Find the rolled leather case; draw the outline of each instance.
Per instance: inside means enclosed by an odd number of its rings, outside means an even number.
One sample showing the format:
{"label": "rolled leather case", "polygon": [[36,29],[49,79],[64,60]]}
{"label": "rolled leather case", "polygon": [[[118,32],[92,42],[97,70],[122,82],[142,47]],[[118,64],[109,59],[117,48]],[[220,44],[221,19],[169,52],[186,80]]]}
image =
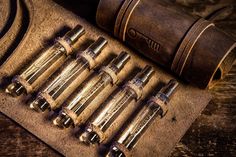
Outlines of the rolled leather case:
{"label": "rolled leather case", "polygon": [[98,25],[129,45],[156,63],[172,71],[186,81],[196,85],[201,88],[212,87],[218,79],[222,79],[231,68],[236,56],[235,54],[236,40],[215,26],[212,22],[196,16],[191,15],[183,11],[179,6],[175,6],[171,3],[165,0],[100,0],[97,11],[96,20]]}

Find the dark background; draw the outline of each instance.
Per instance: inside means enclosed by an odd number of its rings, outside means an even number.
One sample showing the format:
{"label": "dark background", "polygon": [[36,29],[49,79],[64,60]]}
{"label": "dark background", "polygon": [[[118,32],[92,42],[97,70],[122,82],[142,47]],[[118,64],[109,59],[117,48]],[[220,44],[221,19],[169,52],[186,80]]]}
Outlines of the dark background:
{"label": "dark background", "polygon": [[[220,82],[214,88],[210,90],[213,95],[213,99],[197,120],[193,123],[191,127],[173,151],[171,156],[226,156],[224,157],[236,156],[236,64],[226,78]],[[60,156],[58,153],[29,133],[17,124],[4,116],[0,113],[0,140],[1,138],[0,147],[0,156]],[[236,0],[175,0],[170,1],[178,5],[183,9],[193,14],[205,17],[221,7],[230,4],[235,4]],[[55,2],[72,11],[76,14],[86,19],[90,22],[95,25],[95,16],[98,0],[54,0]],[[236,13],[234,9],[234,13],[227,18],[216,21],[217,25],[235,37],[236,37]]]}

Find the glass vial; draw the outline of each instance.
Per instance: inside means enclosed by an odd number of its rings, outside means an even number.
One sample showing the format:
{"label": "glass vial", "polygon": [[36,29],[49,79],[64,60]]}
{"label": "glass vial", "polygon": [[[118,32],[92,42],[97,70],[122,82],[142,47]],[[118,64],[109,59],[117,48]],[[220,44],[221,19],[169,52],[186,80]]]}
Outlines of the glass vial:
{"label": "glass vial", "polygon": [[121,116],[121,112],[133,101],[137,101],[142,97],[143,89],[147,83],[148,83],[154,72],[153,68],[150,66],[146,66],[143,70],[134,77],[131,81],[124,85],[123,89],[122,89],[114,95],[108,100],[110,101],[105,102],[104,106],[100,111],[99,113],[95,114],[93,119],[91,119],[86,128],[84,132],[80,137],[80,140],[86,143],[92,144],[99,143],[103,142],[107,137],[107,133],[105,132],[111,127],[115,127],[111,125],[113,124],[113,123],[117,118],[119,116]]}
{"label": "glass vial", "polygon": [[60,73],[44,90],[40,92],[35,100],[30,104],[30,108],[34,109],[38,111],[44,111],[47,109],[53,110],[58,108],[63,102],[73,91],[73,89],[75,89],[80,85],[75,83],[74,83],[81,75],[85,70],[89,70],[93,69],[96,65],[96,59],[97,57],[106,45],[107,44],[107,40],[106,40],[102,37],[101,37],[91,45],[84,51],[78,54],[77,59],[71,61]]}
{"label": "glass vial", "polygon": [[67,128],[71,126],[71,125],[75,125],[80,123],[84,121],[83,116],[80,116],[82,113],[88,106],[92,100],[110,84],[112,85],[116,83],[118,80],[118,75],[128,61],[129,61],[130,57],[127,52],[122,52],[119,56],[114,59],[109,65],[101,69],[98,75],[96,75],[87,82],[84,82],[79,88],[75,95],[67,102],[67,106],[62,109],[62,111],[59,116],[55,119],[54,119],[53,123],[59,127],[63,128]]}
{"label": "glass vial", "polygon": [[125,157],[129,156],[129,153],[131,149],[135,146],[148,127],[152,123],[155,118],[159,116],[161,118],[165,115],[168,109],[167,107],[170,98],[176,89],[179,83],[175,80],[171,80],[168,84],[159,91],[156,96],[152,97],[148,103],[141,110],[128,125],[121,135],[118,138],[113,144],[110,149],[107,155],[107,157]]}
{"label": "glass vial", "polygon": [[7,87],[5,91],[11,95],[14,96],[18,96],[22,94],[23,93],[31,93],[49,78],[51,74],[55,72],[58,67],[62,65],[68,55],[70,55],[73,51],[73,47],[78,40],[85,32],[84,28],[82,26],[78,25],[75,28],[70,31],[63,37],[56,40],[55,44],[47,49],[29,66],[21,73],[13,78],[12,83]]}

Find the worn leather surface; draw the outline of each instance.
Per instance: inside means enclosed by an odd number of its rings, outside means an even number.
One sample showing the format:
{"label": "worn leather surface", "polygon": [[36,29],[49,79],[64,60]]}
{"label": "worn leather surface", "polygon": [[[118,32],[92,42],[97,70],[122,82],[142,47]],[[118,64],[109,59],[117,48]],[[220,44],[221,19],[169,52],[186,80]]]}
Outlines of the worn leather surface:
{"label": "worn leather surface", "polygon": [[0,2],[0,10],[1,14],[0,12],[1,18],[0,28],[1,32],[0,30],[1,37],[4,35],[7,30],[6,26],[8,22],[9,23],[13,22],[9,20],[10,14],[10,10],[9,12],[10,8],[10,1],[6,1],[4,6],[3,3],[5,2]]}
{"label": "worn leather surface", "polygon": [[212,87],[212,84],[220,79],[224,78],[225,75],[230,69],[236,56],[232,51],[236,46],[236,40],[229,35],[215,27],[213,21],[205,21],[198,16],[194,16],[189,14],[169,1],[159,0],[125,0],[101,0],[98,6],[97,15],[97,21],[98,25],[129,45],[142,54],[167,69],[170,70],[184,80],[201,88]]}
{"label": "worn leather surface", "polygon": [[7,19],[4,23],[4,15],[2,21],[1,37],[0,42],[2,43],[0,46],[0,66],[6,60],[11,53],[17,46],[20,43],[26,32],[30,21],[28,21],[29,16],[30,16],[28,12],[27,7],[30,7],[30,4],[25,4],[20,2],[22,1],[18,0],[16,1],[10,1],[2,6],[6,5],[6,10],[8,6],[10,9],[11,7],[10,11],[5,11],[7,16]]}
{"label": "worn leather surface", "polygon": [[[21,2],[28,6],[29,14],[29,24],[23,39],[3,64],[0,69],[0,76],[3,83],[1,86],[0,100],[1,106],[0,111],[17,122],[40,139],[61,153],[66,156],[77,156],[86,157],[91,155],[98,156],[99,155],[97,147],[90,147],[82,145],[73,135],[74,131],[70,129],[63,131],[53,127],[51,122],[48,118],[48,113],[40,114],[30,110],[25,101],[30,97],[23,96],[18,98],[13,98],[5,94],[3,90],[5,83],[8,83],[10,78],[14,75],[40,52],[43,47],[51,44],[55,36],[65,33],[64,32],[78,23],[82,24],[87,30],[86,36],[79,43],[84,46],[78,47],[83,50],[88,43],[88,41],[94,40],[100,35],[105,36],[109,41],[109,46],[105,50],[99,59],[100,63],[112,54],[117,54],[124,49],[132,55],[132,61],[121,75],[121,82],[130,75],[134,75],[133,69],[136,69],[142,67],[147,64],[152,64],[155,68],[156,72],[155,76],[148,85],[145,91],[145,97],[157,91],[157,87],[160,82],[166,82],[173,77],[152,63],[133,52],[132,50],[128,49],[120,43],[80,18],[51,1],[32,1],[26,0]],[[208,103],[210,99],[209,92],[181,83],[180,87],[176,95],[171,101],[169,112],[165,118],[161,121],[155,121],[153,125],[148,130],[132,153],[135,157],[150,156],[167,156],[171,151],[203,109]],[[95,101],[103,101],[114,88],[107,91]],[[54,10],[51,12],[47,12],[47,10]]]}

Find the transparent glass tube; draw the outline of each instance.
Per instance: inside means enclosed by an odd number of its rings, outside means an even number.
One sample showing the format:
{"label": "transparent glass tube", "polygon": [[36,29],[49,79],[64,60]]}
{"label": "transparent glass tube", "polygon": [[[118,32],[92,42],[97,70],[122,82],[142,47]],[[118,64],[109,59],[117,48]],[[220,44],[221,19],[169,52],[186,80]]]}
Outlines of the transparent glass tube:
{"label": "transparent glass tube", "polygon": [[126,107],[134,100],[138,101],[141,97],[143,89],[147,83],[150,79],[154,72],[151,66],[146,66],[137,76],[128,83],[126,84],[124,88],[114,95],[107,101],[102,109],[99,113],[95,114],[93,119],[90,121],[83,134],[81,135],[80,140],[86,143],[90,143],[94,144],[97,143],[101,143],[106,137],[106,130],[113,126],[111,126],[124,109]]}
{"label": "transparent glass tube", "polygon": [[93,124],[98,127],[103,131],[107,131],[106,130],[115,119],[119,113],[122,109],[123,108],[138,96],[136,94],[134,91],[130,90],[125,90],[123,91],[119,91],[119,93],[113,97],[113,99],[109,102],[108,106],[110,106],[104,110],[104,112],[97,117],[94,121]]}
{"label": "transparent glass tube", "polygon": [[14,96],[16,96],[20,95],[24,92],[29,93],[33,92],[35,88],[39,87],[51,74],[55,72],[58,67],[61,66],[66,59],[67,55],[69,55],[72,51],[72,47],[75,42],[84,34],[84,29],[80,26],[79,25],[67,33],[64,37],[57,40],[55,44],[49,48],[44,51],[40,57],[39,57],[28,67],[20,74],[13,78],[12,84],[11,84],[6,88],[6,92]]}
{"label": "transparent glass tube", "polygon": [[[108,85],[112,83],[112,79],[109,75],[105,73],[102,73],[97,76],[96,76],[91,80],[93,81],[89,81],[87,85],[89,85],[82,88],[85,89],[85,90],[82,90],[74,97],[76,98],[71,100],[73,101],[70,101],[68,107],[67,105],[67,109],[71,110],[78,115],[83,111],[86,107],[101,91]],[[87,87],[90,86],[90,87],[91,88]],[[88,89],[89,88],[89,90],[87,90],[86,89]]]}
{"label": "transparent glass tube", "polygon": [[43,91],[39,93],[35,101],[33,101],[30,105],[30,107],[37,110],[44,111],[47,109],[55,109],[61,106],[61,99],[65,100],[65,99],[80,85],[73,82],[87,69],[92,70],[95,66],[95,60],[105,46],[106,46],[107,42],[104,38],[101,37],[96,41],[84,51],[82,53],[78,54],[78,58],[76,60],[72,60],[60,73]]}
{"label": "transparent glass tube", "polygon": [[35,101],[34,101],[30,104],[30,108],[34,109],[38,111],[44,111],[47,109],[54,109],[58,108],[60,104],[58,104],[57,100],[61,95],[79,75],[89,67],[89,63],[80,58],[71,62],[65,69],[63,69],[62,73],[57,77],[55,79],[48,87],[38,94],[38,95]]}
{"label": "transparent glass tube", "polygon": [[137,115],[130,125],[127,128],[121,136],[118,141],[118,143],[122,143],[126,148],[130,149],[134,147],[138,140],[144,132],[148,127],[153,120],[159,115],[160,115],[162,111],[160,106],[158,106],[154,103],[150,103],[142,109]]}
{"label": "transparent glass tube", "polygon": [[69,84],[73,81],[74,77],[78,76],[78,74],[81,74],[85,69],[89,68],[89,65],[87,61],[83,61],[83,59],[77,59],[76,61],[72,61],[70,65],[63,71],[62,75],[55,80],[46,90],[53,99],[57,99],[60,94],[67,88]]}
{"label": "transparent glass tube", "polygon": [[66,57],[67,56],[65,52],[66,51],[64,47],[61,44],[57,43],[56,44],[44,52],[42,56],[41,56],[31,65],[21,74],[20,73],[20,77],[26,81],[31,85],[45,72],[48,68],[58,60],[59,60],[61,57],[64,61]]}
{"label": "transparent glass tube", "polygon": [[122,53],[105,68],[100,71],[99,75],[96,75],[87,82],[82,84],[82,85],[76,93],[67,103],[68,105],[64,108],[63,109],[61,114],[53,121],[55,125],[56,125],[63,128],[66,127],[66,128],[70,126],[74,123],[74,125],[75,125],[77,117],[81,116],[80,115],[84,110],[90,103],[107,85],[116,83],[117,75],[123,68],[125,64],[126,64],[130,57],[127,53]]}
{"label": "transparent glass tube", "polygon": [[145,131],[148,127],[153,122],[155,118],[159,116],[161,117],[165,116],[166,109],[164,109],[168,102],[170,97],[173,93],[177,87],[178,85],[177,81],[173,80],[171,80],[164,88],[163,87],[159,93],[153,98],[148,102],[148,104],[143,107],[140,111],[132,120],[127,126],[126,128],[114,143],[111,147],[109,152],[106,157],[115,157],[120,156],[125,157],[130,150],[135,146],[141,137],[145,132]]}
{"label": "transparent glass tube", "polygon": [[[81,133],[80,139],[81,141],[87,144],[91,144],[100,143],[104,140],[105,132],[110,126],[113,122],[118,116],[121,111],[131,102],[137,97],[135,92],[131,90],[125,90],[123,91],[119,91],[112,99],[106,106],[102,112],[91,122],[89,122],[89,124],[86,128],[85,132],[82,135]],[[95,128],[96,126],[96,130]]]}

